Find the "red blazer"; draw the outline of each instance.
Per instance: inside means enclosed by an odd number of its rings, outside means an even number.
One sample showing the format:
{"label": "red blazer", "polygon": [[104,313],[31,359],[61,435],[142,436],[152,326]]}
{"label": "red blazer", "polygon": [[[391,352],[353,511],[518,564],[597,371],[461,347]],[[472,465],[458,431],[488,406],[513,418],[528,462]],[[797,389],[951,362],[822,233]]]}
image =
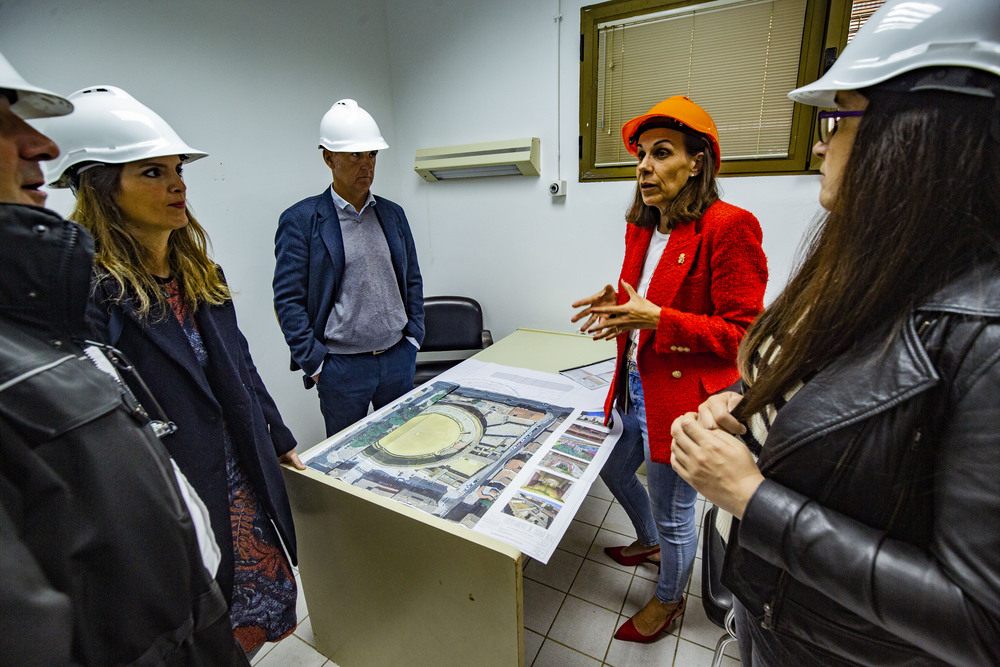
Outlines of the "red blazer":
{"label": "red blazer", "polygon": [[[669,430],[675,418],[694,409],[710,395],[734,383],[739,377],[735,364],[738,345],[748,326],[762,310],[767,277],[766,259],[761,246],[762,232],[757,219],[747,211],[717,200],[698,221],[682,223],[672,231],[645,297],[662,308],[657,330],[640,329],[637,358],[645,401],[651,457],[656,462],[669,463],[671,439]],[[626,250],[620,279],[637,288],[653,229],[629,224],[626,230]],[[620,386],[625,386],[624,357],[628,341],[627,331],[617,337],[617,371],[605,404],[605,414],[609,416]],[[618,304],[626,302],[629,295],[618,284]]]}

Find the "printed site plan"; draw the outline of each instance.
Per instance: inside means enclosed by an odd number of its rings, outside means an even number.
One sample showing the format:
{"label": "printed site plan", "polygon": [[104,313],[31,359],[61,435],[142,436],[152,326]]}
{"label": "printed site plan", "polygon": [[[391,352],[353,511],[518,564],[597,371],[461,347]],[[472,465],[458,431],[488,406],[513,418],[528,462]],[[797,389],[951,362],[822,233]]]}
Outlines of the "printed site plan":
{"label": "printed site plan", "polygon": [[516,369],[520,373],[550,376],[542,382],[537,378],[523,378],[496,364],[470,365],[479,372],[491,372],[492,378],[463,378],[461,382],[439,380],[429,383],[359,423],[353,430],[310,453],[307,465],[316,471],[504,541],[536,559],[546,562],[572,519],[618,435],[603,425],[603,415],[526,396],[525,386],[555,388],[560,376]]}

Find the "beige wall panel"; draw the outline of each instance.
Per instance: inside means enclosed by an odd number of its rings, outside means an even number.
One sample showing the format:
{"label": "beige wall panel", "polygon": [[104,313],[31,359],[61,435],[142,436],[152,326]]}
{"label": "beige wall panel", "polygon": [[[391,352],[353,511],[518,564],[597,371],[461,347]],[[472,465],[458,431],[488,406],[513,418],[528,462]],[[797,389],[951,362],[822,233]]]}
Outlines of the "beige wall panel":
{"label": "beige wall panel", "polygon": [[400,665],[490,665],[505,666],[523,664],[523,625],[520,552],[512,547],[309,470],[302,472],[285,469],[285,478],[295,518],[302,581],[318,649],[341,667]]}

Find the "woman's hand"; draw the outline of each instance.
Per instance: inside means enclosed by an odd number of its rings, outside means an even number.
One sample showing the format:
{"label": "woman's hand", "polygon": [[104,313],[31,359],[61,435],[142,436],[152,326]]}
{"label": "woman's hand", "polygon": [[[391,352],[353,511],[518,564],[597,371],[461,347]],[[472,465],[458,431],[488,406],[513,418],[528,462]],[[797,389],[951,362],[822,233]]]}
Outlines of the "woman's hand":
{"label": "woman's hand", "polygon": [[301,461],[294,448],[278,457],[279,463],[286,463],[292,465],[299,470],[305,470],[306,466]]}
{"label": "woman's hand", "polygon": [[698,420],[707,430],[720,429],[735,435],[743,435],[747,429],[731,413],[742,399],[742,395],[735,392],[727,391],[711,396],[698,407]]}
{"label": "woman's hand", "polygon": [[594,340],[612,338],[623,332],[633,329],[656,329],[659,325],[660,307],[637,294],[632,286],[621,280],[621,285],[630,299],[621,305],[600,305],[590,308],[590,312],[598,317],[598,322],[596,326],[587,329],[587,333],[594,334]]}
{"label": "woman's hand", "polygon": [[593,307],[614,306],[617,301],[617,296],[612,286],[608,284],[599,292],[587,298],[579,300],[573,303],[570,307],[577,308],[583,307],[584,309],[577,313],[571,318],[571,322],[576,322],[589,315],[589,319],[580,327],[580,332],[588,332],[592,325],[599,321],[601,318],[592,312]]}
{"label": "woman's hand", "polygon": [[746,446],[735,437],[721,430],[709,430],[700,422],[698,414],[688,413],[676,419],[671,428],[673,439],[671,451],[671,465],[677,473],[710,501],[741,519],[749,500],[764,479]]}

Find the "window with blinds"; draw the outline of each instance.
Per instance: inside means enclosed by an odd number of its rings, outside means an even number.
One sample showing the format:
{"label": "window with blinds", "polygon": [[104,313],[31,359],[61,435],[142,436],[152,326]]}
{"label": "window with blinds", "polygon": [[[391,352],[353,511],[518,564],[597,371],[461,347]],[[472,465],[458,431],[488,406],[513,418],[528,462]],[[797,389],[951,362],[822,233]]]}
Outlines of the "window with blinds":
{"label": "window with blinds", "polygon": [[717,125],[723,161],[788,157],[793,105],[786,93],[796,87],[807,0],[720,0],[598,25],[595,166],[603,167],[635,164],[635,158],[624,149],[620,133],[623,122],[647,111],[653,105],[671,95],[686,95],[708,111]]}
{"label": "window with blinds", "polygon": [[816,109],[793,103],[787,98],[788,91],[818,78],[864,21],[884,0],[612,0],[581,8],[580,151],[580,180],[635,179],[634,159],[625,149],[619,136],[622,124],[670,95],[687,95],[711,114],[719,128],[723,175],[808,173],[819,168],[810,151],[816,140]]}

